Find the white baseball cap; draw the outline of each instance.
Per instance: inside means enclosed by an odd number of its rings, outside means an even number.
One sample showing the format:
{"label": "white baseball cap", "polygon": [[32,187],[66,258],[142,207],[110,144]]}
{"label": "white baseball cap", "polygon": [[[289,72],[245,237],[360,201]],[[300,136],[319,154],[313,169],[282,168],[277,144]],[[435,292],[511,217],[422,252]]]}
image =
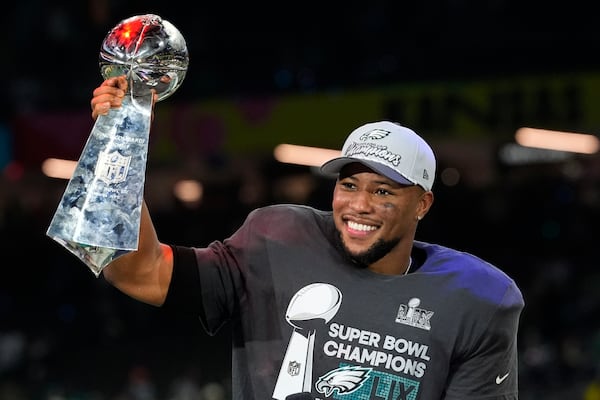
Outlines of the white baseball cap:
{"label": "white baseball cap", "polygon": [[325,162],[320,169],[324,174],[338,174],[345,165],[355,162],[361,163],[380,174],[400,184],[413,185],[418,185],[427,191],[431,190],[435,178],[436,160],[433,151],[426,141],[412,130],[394,122],[386,121],[379,121],[363,125],[351,132],[344,144],[342,150],[342,156]]}

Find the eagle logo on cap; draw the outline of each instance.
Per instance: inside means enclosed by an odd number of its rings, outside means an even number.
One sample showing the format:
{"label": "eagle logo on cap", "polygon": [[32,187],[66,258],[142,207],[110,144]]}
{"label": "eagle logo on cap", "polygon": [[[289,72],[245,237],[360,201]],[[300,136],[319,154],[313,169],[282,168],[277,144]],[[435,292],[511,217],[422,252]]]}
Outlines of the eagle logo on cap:
{"label": "eagle logo on cap", "polygon": [[382,139],[386,137],[390,134],[390,132],[385,130],[379,129],[375,129],[360,135],[359,139],[363,141],[370,140],[377,140]]}

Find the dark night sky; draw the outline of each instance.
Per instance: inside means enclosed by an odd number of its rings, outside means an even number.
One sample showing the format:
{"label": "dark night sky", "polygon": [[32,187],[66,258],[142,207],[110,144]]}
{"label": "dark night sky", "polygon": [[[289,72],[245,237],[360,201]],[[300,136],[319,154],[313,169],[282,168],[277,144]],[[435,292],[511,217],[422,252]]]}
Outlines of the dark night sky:
{"label": "dark night sky", "polygon": [[464,79],[515,74],[588,70],[600,68],[600,43],[595,12],[582,2],[452,1],[404,2],[383,1],[336,3],[311,1],[287,5],[250,2],[218,2],[174,9],[170,3],[154,1],[91,1],[78,3],[30,1],[11,3],[5,29],[14,34],[12,40],[4,44],[3,67],[11,78],[9,86],[18,102],[8,106],[20,108],[47,108],[76,107],[87,102],[91,91],[100,81],[97,60],[100,44],[107,32],[122,19],[136,14],[155,13],[172,22],[186,37],[190,55],[190,69],[179,95],[181,99],[196,99],[216,96],[269,94],[319,91],[403,82]]}

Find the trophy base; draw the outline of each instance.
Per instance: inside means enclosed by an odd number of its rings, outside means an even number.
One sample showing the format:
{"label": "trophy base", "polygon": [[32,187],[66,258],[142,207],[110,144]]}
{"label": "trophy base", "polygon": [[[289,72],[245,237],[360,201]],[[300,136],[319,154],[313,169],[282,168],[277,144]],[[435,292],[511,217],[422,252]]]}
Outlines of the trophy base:
{"label": "trophy base", "polygon": [[53,237],[54,240],[80,259],[84,263],[86,264],[96,277],[99,277],[101,272],[104,268],[107,265],[112,261],[122,255],[129,253],[132,250],[112,249],[103,247],[86,245],[84,244],[68,241],[57,237]]}

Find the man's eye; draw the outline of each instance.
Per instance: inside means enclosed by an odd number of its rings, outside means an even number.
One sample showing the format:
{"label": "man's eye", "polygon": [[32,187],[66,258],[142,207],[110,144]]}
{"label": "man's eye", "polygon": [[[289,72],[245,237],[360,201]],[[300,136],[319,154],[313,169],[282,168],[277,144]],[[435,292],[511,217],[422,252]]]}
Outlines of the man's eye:
{"label": "man's eye", "polygon": [[382,195],[388,195],[392,193],[385,189],[377,189],[375,192],[375,194]]}

